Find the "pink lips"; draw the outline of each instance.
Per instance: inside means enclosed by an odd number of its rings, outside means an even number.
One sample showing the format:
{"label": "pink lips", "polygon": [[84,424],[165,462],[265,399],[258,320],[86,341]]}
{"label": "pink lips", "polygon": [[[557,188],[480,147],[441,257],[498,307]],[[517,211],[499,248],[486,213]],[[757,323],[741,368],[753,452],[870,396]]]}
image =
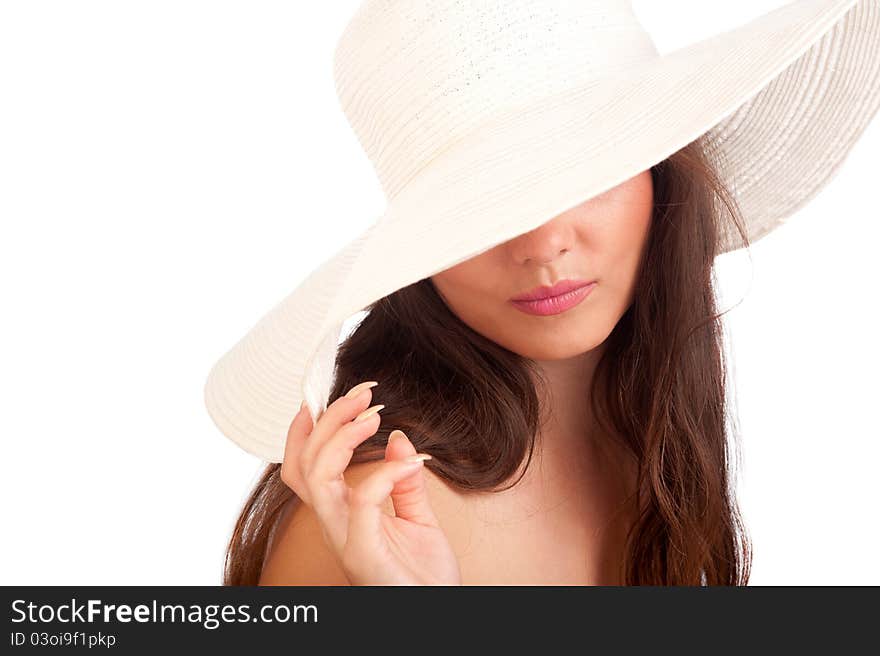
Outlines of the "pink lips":
{"label": "pink lips", "polygon": [[555,315],[566,311],[577,305],[586,298],[597,284],[597,280],[591,282],[564,280],[551,287],[539,287],[526,294],[511,299],[511,303],[518,309],[529,314],[541,316]]}

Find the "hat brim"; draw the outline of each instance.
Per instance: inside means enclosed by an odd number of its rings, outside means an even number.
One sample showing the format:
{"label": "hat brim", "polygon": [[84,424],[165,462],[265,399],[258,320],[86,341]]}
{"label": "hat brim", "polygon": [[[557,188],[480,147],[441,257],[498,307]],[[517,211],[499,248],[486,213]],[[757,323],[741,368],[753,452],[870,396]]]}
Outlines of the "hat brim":
{"label": "hat brim", "polygon": [[[212,367],[205,388],[205,404],[217,428],[244,450],[268,462],[282,462],[287,429],[305,397],[315,420],[326,407],[336,342],[344,321],[385,295],[444,270],[537,227],[561,213],[652,167],[707,132],[717,151],[717,167],[743,209],[751,243],[763,237],[806,203],[831,179],[880,106],[880,2],[805,0],[782,7],[739,27],[666,54],[640,67],[499,115],[433,159],[389,203],[383,216],[306,278]],[[723,252],[742,247],[738,233],[725,233]]]}

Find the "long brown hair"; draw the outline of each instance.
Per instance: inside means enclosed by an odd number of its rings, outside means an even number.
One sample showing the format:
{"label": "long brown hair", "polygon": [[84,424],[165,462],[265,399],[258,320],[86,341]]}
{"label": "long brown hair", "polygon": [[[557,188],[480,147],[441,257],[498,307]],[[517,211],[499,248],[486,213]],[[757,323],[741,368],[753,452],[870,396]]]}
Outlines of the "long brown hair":
{"label": "long brown hair", "polygon": [[[739,461],[735,416],[728,429],[727,382],[722,324],[712,283],[712,267],[729,217],[747,247],[748,241],[737,203],[711,166],[701,137],[652,168],[654,211],[633,302],[609,336],[593,377],[590,398],[594,414],[606,434],[614,435],[638,463],[637,489],[633,491],[639,516],[628,532],[622,572],[626,585],[747,585],[751,561],[751,544],[736,504],[734,483]],[[539,424],[540,373],[532,361],[504,348],[469,328],[445,305],[428,277],[375,302],[355,329],[339,347],[331,402],[362,380],[380,380],[372,402],[386,404],[380,429],[356,449],[352,463],[383,459],[388,434],[396,427],[404,431],[418,450],[436,456],[424,465],[461,490],[495,490],[531,460]],[[280,478],[280,463],[269,464],[243,507],[228,545],[224,570],[224,585],[257,585],[270,535],[286,502],[296,495]]]}

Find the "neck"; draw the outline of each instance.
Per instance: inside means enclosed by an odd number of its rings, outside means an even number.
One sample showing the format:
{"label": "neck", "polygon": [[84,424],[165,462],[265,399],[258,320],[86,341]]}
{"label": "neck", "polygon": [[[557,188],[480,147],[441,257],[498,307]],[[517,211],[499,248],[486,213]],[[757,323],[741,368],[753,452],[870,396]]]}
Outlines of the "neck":
{"label": "neck", "polygon": [[536,438],[534,475],[542,478],[548,476],[581,479],[585,478],[619,482],[623,489],[631,489],[635,483],[635,463],[616,440],[599,429],[590,405],[589,392],[596,366],[602,353],[602,345],[576,357],[563,360],[539,361],[542,375],[546,383],[546,398],[542,399],[541,427]]}

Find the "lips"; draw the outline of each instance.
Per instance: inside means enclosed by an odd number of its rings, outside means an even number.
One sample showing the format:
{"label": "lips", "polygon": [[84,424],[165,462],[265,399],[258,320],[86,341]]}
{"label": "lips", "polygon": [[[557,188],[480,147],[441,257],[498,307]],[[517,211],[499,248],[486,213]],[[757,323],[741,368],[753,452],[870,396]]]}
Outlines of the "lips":
{"label": "lips", "polygon": [[561,314],[570,310],[585,300],[594,290],[598,283],[594,281],[584,287],[577,287],[565,293],[536,300],[510,300],[511,304],[517,309],[527,314],[544,317]]}
{"label": "lips", "polygon": [[564,279],[551,286],[541,286],[534,288],[523,294],[511,298],[512,301],[535,301],[559,296],[584,287],[596,281],[582,280]]}

